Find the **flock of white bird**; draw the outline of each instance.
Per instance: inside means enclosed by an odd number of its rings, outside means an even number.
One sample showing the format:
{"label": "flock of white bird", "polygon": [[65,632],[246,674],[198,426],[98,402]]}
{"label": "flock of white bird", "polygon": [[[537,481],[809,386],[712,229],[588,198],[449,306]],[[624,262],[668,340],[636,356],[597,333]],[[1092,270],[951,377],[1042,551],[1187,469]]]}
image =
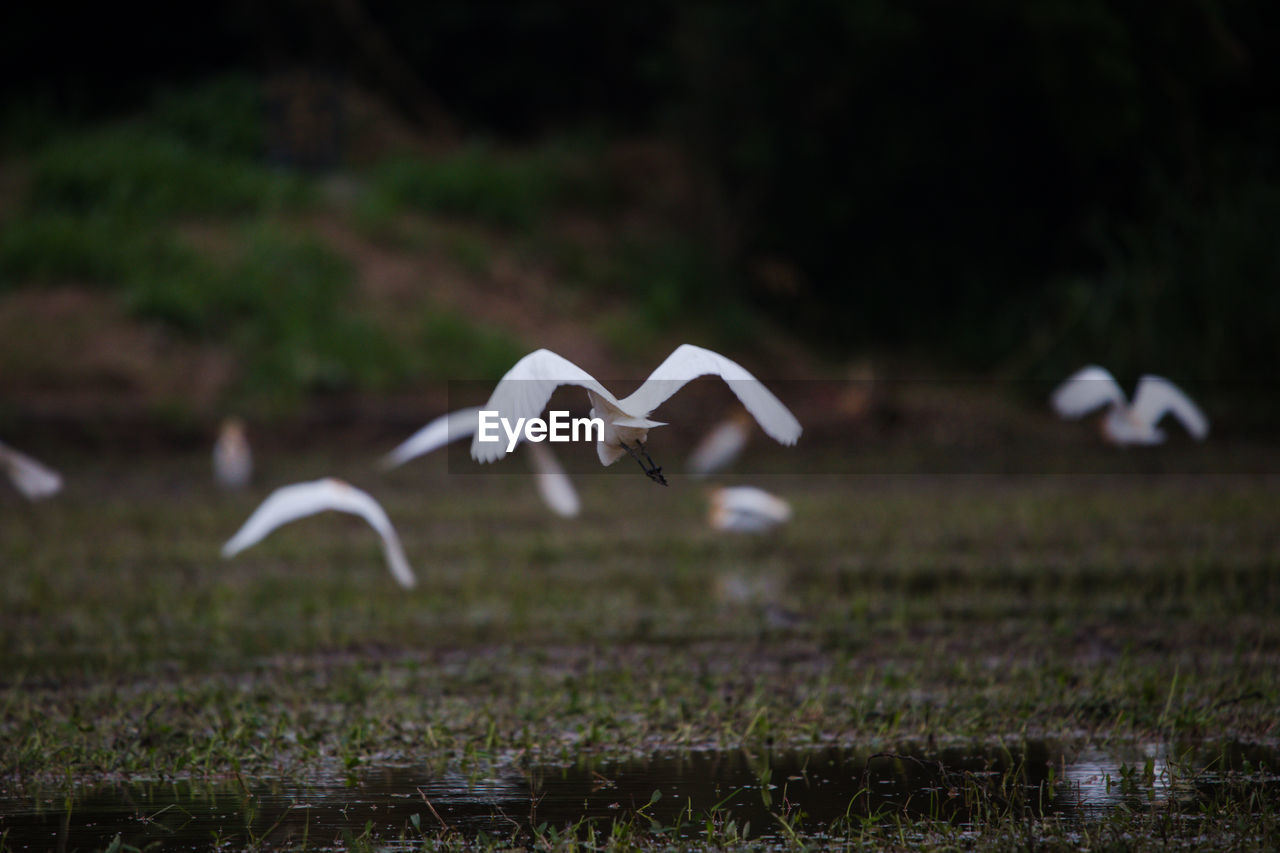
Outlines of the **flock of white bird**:
{"label": "flock of white bird", "polygon": [[[727,468],[748,444],[752,418],[766,434],[785,446],[795,445],[803,428],[783,403],[740,364],[709,350],[686,343],[675,350],[633,394],[619,400],[579,366],[542,348],[520,359],[498,382],[485,406],[454,411],[430,422],[383,458],[382,468],[391,469],[462,438],[471,438],[471,457],[480,463],[496,462],[508,454],[505,442],[481,442],[478,435],[479,413],[487,409],[512,422],[539,417],[560,385],[577,385],[587,391],[592,417],[602,419],[604,427],[596,453],[604,467],[629,454],[655,483],[667,484],[662,468],[654,463],[645,446],[649,431],[665,424],[649,416],[687,383],[702,376],[718,376],[726,382],[744,407],[711,430],[692,452],[687,469],[699,478]],[[1063,419],[1077,419],[1103,408],[1103,437],[1117,445],[1155,445],[1167,438],[1157,424],[1167,415],[1173,415],[1197,441],[1208,434],[1208,419],[1180,388],[1161,376],[1142,376],[1131,403],[1108,370],[1090,365],[1070,376],[1051,394],[1051,405]],[[283,486],[270,494],[222,549],[223,557],[231,558],[288,522],[326,511],[346,512],[363,518],[380,537],[389,571],[400,585],[410,589],[417,583],[395,529],[380,504],[367,493],[333,477]],[[770,531],[791,519],[791,506],[783,499],[750,485],[710,489],[709,523],[717,530],[750,533]],[[522,442],[542,501],[554,512],[569,519],[578,515],[581,507],[579,495],[553,452],[544,443]],[[215,481],[226,489],[244,488],[252,479],[253,461],[243,422],[232,417],[224,422],[212,453]],[[0,465],[20,492],[31,501],[47,498],[59,492],[63,480],[56,471],[0,442]]]}
{"label": "flock of white bird", "polygon": [[[471,456],[481,463],[501,460],[508,452],[502,441],[483,443],[478,438],[480,412],[489,411],[511,423],[538,417],[546,408],[556,388],[575,384],[586,389],[591,406],[590,416],[603,422],[596,453],[605,467],[631,454],[650,478],[665,486],[667,481],[644,447],[650,429],[665,425],[648,417],[654,410],[692,380],[707,375],[722,377],[763,430],[782,444],[794,445],[802,429],[795,417],[765,386],[738,363],[704,348],[686,344],[677,348],[632,395],[619,400],[579,366],[544,348],[523,357],[502,377],[484,406],[453,411],[430,422],[382,458],[382,467],[391,469],[462,438],[472,438]],[[222,549],[227,558],[258,542],[275,529],[294,520],[330,509],[363,517],[380,536],[391,575],[406,589],[417,583],[393,526],[374,497],[344,482],[329,478],[286,486],[273,491]],[[788,521],[791,511],[787,502],[752,486],[713,490],[710,520],[716,529],[758,533]],[[564,517],[575,517],[581,509],[579,495],[553,452],[543,442],[523,441],[540,495],[551,510]],[[241,425],[229,421],[214,449],[214,464],[218,481],[226,485],[239,484],[249,456]],[[745,443],[745,435],[733,447],[700,457],[696,467],[702,475],[732,462]]]}

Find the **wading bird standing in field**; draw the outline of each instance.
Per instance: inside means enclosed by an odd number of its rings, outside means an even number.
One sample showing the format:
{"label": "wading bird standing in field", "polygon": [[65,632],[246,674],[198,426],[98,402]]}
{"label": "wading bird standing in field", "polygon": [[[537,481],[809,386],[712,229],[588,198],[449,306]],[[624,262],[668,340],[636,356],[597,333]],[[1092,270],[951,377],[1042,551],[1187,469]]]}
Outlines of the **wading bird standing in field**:
{"label": "wading bird standing in field", "polygon": [[749,533],[766,532],[786,523],[791,518],[791,508],[788,502],[759,488],[748,486],[714,488],[710,492],[710,505],[708,521],[712,528],[723,531]]}
{"label": "wading bird standing in field", "polygon": [[[499,417],[515,422],[539,416],[557,387],[568,384],[586,388],[592,407],[590,415],[603,421],[603,434],[596,442],[600,462],[607,467],[625,454],[631,455],[650,478],[663,485],[667,484],[661,468],[654,463],[644,446],[649,429],[665,424],[649,419],[649,414],[691,380],[708,374],[722,377],[767,435],[785,445],[794,445],[803,429],[793,415],[764,385],[736,362],[709,350],[685,343],[672,352],[634,393],[619,400],[583,369],[549,350],[540,349],[520,359],[499,382],[483,410],[497,412]],[[502,441],[482,441],[478,432],[471,444],[471,457],[485,463],[501,459],[508,451]]]}
{"label": "wading bird standing in field", "polygon": [[1102,422],[1103,436],[1117,445],[1153,445],[1163,443],[1167,434],[1156,425],[1167,414],[1173,414],[1196,440],[1202,440],[1207,436],[1209,428],[1207,417],[1178,387],[1168,380],[1158,376],[1146,375],[1139,380],[1131,404],[1110,372],[1101,367],[1092,365],[1081,369],[1066,380],[1054,391],[1051,400],[1054,409],[1063,418],[1076,419],[1105,406],[1110,408]]}
{"label": "wading bird standing in field", "polygon": [[743,409],[739,408],[709,431],[701,440],[691,453],[688,463],[689,472],[697,477],[703,477],[721,470],[732,464],[745,448],[750,438],[751,426],[751,416]]}
{"label": "wading bird standing in field", "polygon": [[253,460],[243,421],[235,417],[229,417],[222,422],[218,437],[215,443],[212,458],[215,481],[225,489],[242,489],[248,485],[252,476]]}
{"label": "wading bird standing in field", "polygon": [[26,455],[0,442],[0,470],[4,470],[14,485],[28,500],[35,501],[51,497],[62,488],[62,478],[59,473]]}
{"label": "wading bird standing in field", "polygon": [[[418,456],[427,454],[456,440],[473,437],[477,431],[479,406],[456,411],[439,417],[427,424],[382,459],[382,467],[388,469],[396,467]],[[580,511],[580,502],[577,492],[554,453],[547,447],[538,443],[524,442],[540,496],[548,507],[558,515],[568,518],[576,517]]]}
{"label": "wading bird standing in field", "polygon": [[328,510],[350,513],[364,518],[380,536],[388,566],[395,579],[402,587],[411,588],[416,585],[416,579],[408,563],[395,530],[382,508],[370,495],[338,479],[326,478],[319,480],[295,484],[279,488],[266,498],[239,530],[222,548],[223,558],[230,558],[264,538],[275,529],[294,520]]}

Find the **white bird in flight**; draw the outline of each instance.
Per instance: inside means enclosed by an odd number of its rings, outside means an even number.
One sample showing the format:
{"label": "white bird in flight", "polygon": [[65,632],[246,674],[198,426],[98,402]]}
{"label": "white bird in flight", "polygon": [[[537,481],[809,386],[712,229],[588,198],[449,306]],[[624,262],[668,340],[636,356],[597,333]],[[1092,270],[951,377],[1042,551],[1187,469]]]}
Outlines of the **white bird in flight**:
{"label": "white bird in flight", "polygon": [[1209,422],[1199,407],[1180,389],[1166,378],[1147,374],[1139,379],[1131,404],[1111,373],[1099,366],[1092,365],[1081,369],[1066,380],[1054,391],[1051,400],[1054,409],[1062,418],[1077,419],[1104,406],[1110,407],[1102,423],[1103,435],[1117,445],[1153,445],[1162,443],[1167,435],[1156,426],[1166,414],[1173,414],[1196,440],[1202,440],[1208,435]]}
{"label": "white bird in flight", "polygon": [[230,558],[264,538],[275,529],[294,520],[328,510],[350,513],[364,518],[381,538],[388,567],[396,580],[402,587],[411,588],[416,585],[416,579],[408,563],[395,530],[382,508],[373,497],[345,482],[334,478],[326,478],[282,487],[268,496],[234,536],[223,545],[222,552],[223,558]]}
{"label": "white bird in flight", "polygon": [[759,488],[747,486],[713,488],[710,492],[709,524],[715,529],[724,531],[750,533],[769,531],[789,521],[792,511],[788,502]]}
{"label": "white bird in flight", "polygon": [[[429,453],[459,439],[472,437],[477,431],[479,407],[458,410],[439,417],[424,426],[383,458],[382,466],[387,469],[396,467],[418,456]],[[568,518],[576,517],[580,511],[580,501],[576,490],[553,452],[542,444],[524,441],[535,478],[535,484],[545,504],[560,516]]]}
{"label": "white bird in flight", "polygon": [[732,464],[745,448],[750,438],[751,426],[751,416],[744,410],[739,408],[731,415],[719,423],[706,434],[695,447],[690,456],[687,467],[695,477],[703,477],[721,470]]}
{"label": "white bird in flight", "polygon": [[62,488],[62,478],[59,473],[30,457],[0,442],[0,469],[4,470],[15,486],[28,500],[35,501],[51,497]]}
{"label": "white bird in flight", "polygon": [[214,448],[212,458],[215,480],[221,487],[229,489],[242,489],[248,485],[252,476],[253,460],[243,421],[234,416],[223,420]]}
{"label": "white bird in flight", "polygon": [[[738,363],[709,350],[685,343],[672,352],[634,393],[619,400],[583,369],[549,350],[540,349],[521,358],[498,383],[483,410],[494,411],[510,421],[539,416],[557,387],[568,384],[586,388],[592,407],[590,416],[602,419],[605,428],[596,448],[602,465],[608,466],[625,454],[630,454],[653,481],[667,485],[661,468],[654,463],[643,445],[650,429],[665,424],[650,419],[648,415],[690,381],[704,375],[721,376],[767,434],[784,445],[794,445],[803,429],[794,416],[764,385]],[[481,442],[479,434],[472,441],[471,456],[481,462],[491,462],[502,458],[508,450],[502,441]]]}

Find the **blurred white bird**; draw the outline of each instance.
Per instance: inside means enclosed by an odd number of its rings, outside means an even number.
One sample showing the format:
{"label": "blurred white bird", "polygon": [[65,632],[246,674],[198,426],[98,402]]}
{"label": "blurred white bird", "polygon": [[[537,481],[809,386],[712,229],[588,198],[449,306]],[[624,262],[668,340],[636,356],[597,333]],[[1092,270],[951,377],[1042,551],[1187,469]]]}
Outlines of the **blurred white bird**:
{"label": "blurred white bird", "polygon": [[708,520],[712,528],[725,531],[749,533],[769,531],[787,522],[791,516],[791,508],[788,502],[759,488],[748,486],[714,488],[710,492],[710,504]]}
{"label": "blurred white bird", "polygon": [[733,414],[719,423],[708,432],[693,450],[688,461],[688,468],[695,477],[703,477],[726,468],[734,462],[746,446],[750,438],[751,424],[751,417],[744,409],[736,409]]}
{"label": "blurred white bird", "polygon": [[545,504],[560,516],[568,518],[576,517],[580,511],[580,502],[577,492],[555,454],[543,444],[526,443],[530,464],[534,471],[535,484]]}
{"label": "blurred white bird", "polygon": [[[479,407],[458,410],[436,418],[386,455],[382,461],[382,466],[388,469],[396,467],[418,456],[429,453],[456,440],[473,436],[477,432]],[[542,443],[524,442],[528,449],[528,458],[534,473],[536,487],[547,506],[562,517],[576,517],[580,511],[580,502],[576,490],[553,452]]]}
{"label": "blurred white bird", "polygon": [[0,442],[0,469],[4,470],[15,486],[28,500],[35,501],[51,497],[62,488],[62,478],[59,473],[26,455]]}
{"label": "blurred white bird", "polygon": [[388,567],[398,583],[407,589],[416,586],[416,579],[408,563],[395,530],[382,508],[370,495],[338,479],[325,478],[319,480],[295,484],[279,488],[266,498],[239,530],[222,548],[223,557],[229,558],[261,540],[278,527],[300,518],[328,510],[350,513],[364,518],[381,538]]}
{"label": "blurred white bird", "polygon": [[397,467],[417,457],[434,451],[456,440],[473,436],[477,432],[479,407],[474,407],[457,410],[435,418],[383,457],[381,467],[388,469]]}
{"label": "blurred white bird", "polygon": [[1066,380],[1054,391],[1051,400],[1054,409],[1063,418],[1076,419],[1107,405],[1109,410],[1102,423],[1103,435],[1117,445],[1153,445],[1162,443],[1167,435],[1156,425],[1167,414],[1173,414],[1196,440],[1203,440],[1208,434],[1209,426],[1206,416],[1176,385],[1162,377],[1147,374],[1139,379],[1131,405],[1113,375],[1102,367],[1092,365],[1081,369]]}
{"label": "blurred white bird", "polygon": [[[736,362],[709,350],[685,343],[676,349],[633,394],[619,400],[584,370],[549,350],[540,349],[520,359],[499,382],[483,410],[496,411],[513,424],[520,418],[536,418],[545,408],[554,390],[567,383],[585,388],[592,405],[591,416],[603,419],[603,436],[596,444],[601,463],[607,467],[625,454],[630,454],[652,480],[666,486],[663,470],[652,461],[644,446],[649,429],[665,424],[649,419],[648,415],[690,381],[704,375],[720,375],[766,433],[784,445],[794,445],[803,429],[793,415],[764,385]],[[471,457],[487,463],[501,458],[508,452],[503,441],[481,442],[478,435],[472,440]]]}
{"label": "blurred white bird", "polygon": [[244,422],[237,417],[229,417],[222,422],[217,440],[214,446],[212,459],[215,481],[221,486],[228,489],[241,489],[247,486],[251,480],[253,468],[253,456],[247,439]]}

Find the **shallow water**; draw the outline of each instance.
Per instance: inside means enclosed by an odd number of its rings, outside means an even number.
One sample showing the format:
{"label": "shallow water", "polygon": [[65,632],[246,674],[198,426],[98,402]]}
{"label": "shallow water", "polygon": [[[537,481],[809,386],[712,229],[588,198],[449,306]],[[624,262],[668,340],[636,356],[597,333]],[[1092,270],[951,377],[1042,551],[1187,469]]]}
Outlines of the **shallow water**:
{"label": "shallow water", "polygon": [[1226,744],[1171,757],[1164,746],[1140,745],[1114,750],[1063,748],[1037,740],[1008,749],[938,751],[871,755],[835,748],[804,752],[766,753],[698,751],[655,755],[641,761],[505,770],[486,775],[401,766],[366,769],[347,779],[305,784],[286,781],[137,783],[86,790],[69,800],[63,795],[0,798],[0,847],[40,851],[106,848],[118,834],[125,845],[197,850],[258,844],[338,848],[363,835],[390,849],[413,847],[445,831],[467,837],[524,838],[544,827],[560,829],[589,819],[603,832],[617,819],[682,838],[705,837],[708,821],[720,829],[731,821],[755,838],[782,840],[785,831],[778,816],[790,818],[807,838],[842,837],[846,828],[873,814],[883,820],[933,818],[964,827],[997,813],[1036,818],[1051,817],[1068,826],[1102,819],[1118,808],[1132,811],[1156,807],[1192,814],[1210,801],[1280,798],[1279,749]]}

